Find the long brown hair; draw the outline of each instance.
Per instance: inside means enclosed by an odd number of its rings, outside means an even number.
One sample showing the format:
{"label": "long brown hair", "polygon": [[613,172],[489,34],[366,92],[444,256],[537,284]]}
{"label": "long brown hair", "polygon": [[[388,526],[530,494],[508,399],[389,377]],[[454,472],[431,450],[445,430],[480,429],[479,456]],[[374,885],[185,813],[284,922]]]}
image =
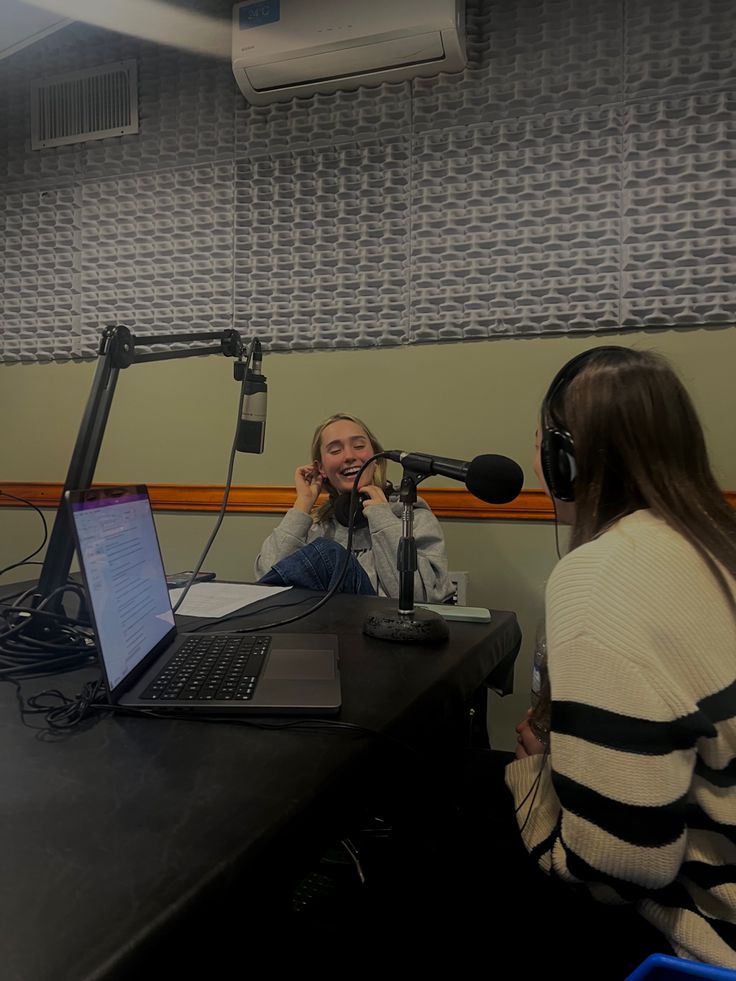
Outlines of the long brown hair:
{"label": "long brown hair", "polygon": [[575,519],[570,540],[573,549],[596,537],[618,518],[647,507],[692,544],[714,576],[736,615],[736,600],[717,562],[736,578],[736,515],[726,502],[711,471],[702,428],[689,395],[670,365],[658,354],[621,347],[608,347],[591,351],[568,383],[557,390],[547,408],[553,419],[565,426],[573,438],[577,473],[575,480]]}
{"label": "long brown hair", "polygon": [[[361,419],[355,416],[345,413],[336,413],[325,420],[316,427],[312,440],[310,451],[311,455],[310,460],[322,460],[322,437],[325,429],[337,421],[347,421],[355,424],[362,428],[368,438],[374,454],[380,453],[385,450],[377,438]],[[332,515],[334,510],[334,501],[338,492],[326,481],[325,488],[328,492],[328,498],[316,511],[315,520],[319,522],[329,519]],[[382,489],[387,496],[392,488],[386,478],[387,462],[384,458],[376,461],[373,483]]]}

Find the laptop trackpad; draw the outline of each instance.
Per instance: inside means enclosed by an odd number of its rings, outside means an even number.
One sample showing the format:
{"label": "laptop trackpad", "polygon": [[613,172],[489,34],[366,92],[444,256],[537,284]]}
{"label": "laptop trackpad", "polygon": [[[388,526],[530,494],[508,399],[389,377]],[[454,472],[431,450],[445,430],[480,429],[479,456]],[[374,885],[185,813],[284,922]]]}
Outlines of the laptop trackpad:
{"label": "laptop trackpad", "polygon": [[335,677],[335,658],[332,650],[301,650],[297,649],[288,651],[276,649],[272,651],[267,664],[266,675],[269,679],[280,680],[296,680],[309,681],[330,680]]}

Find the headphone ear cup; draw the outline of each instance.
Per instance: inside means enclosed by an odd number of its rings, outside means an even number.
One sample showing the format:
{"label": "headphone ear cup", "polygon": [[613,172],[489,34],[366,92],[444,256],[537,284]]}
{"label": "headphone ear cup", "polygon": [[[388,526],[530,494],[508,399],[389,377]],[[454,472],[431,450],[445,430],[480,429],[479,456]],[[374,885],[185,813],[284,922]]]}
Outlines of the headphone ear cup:
{"label": "headphone ear cup", "polygon": [[544,432],[540,452],[541,464],[544,477],[550,492],[558,500],[570,502],[575,500],[574,485],[577,472],[573,439],[569,433],[556,429],[546,428]]}
{"label": "headphone ear cup", "polygon": [[[347,491],[341,493],[335,497],[333,503],[334,515],[339,524],[345,527],[349,527],[349,522],[351,498],[351,491]],[[368,520],[362,506],[363,502],[370,499],[370,495],[363,492],[358,493],[359,502],[356,506],[356,511],[353,524],[354,530],[368,526]]]}

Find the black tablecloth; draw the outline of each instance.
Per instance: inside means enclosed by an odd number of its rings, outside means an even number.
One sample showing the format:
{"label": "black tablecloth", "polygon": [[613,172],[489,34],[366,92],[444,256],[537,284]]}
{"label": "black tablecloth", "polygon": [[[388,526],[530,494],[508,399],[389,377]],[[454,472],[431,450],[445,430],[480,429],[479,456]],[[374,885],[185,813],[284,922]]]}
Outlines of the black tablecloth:
{"label": "black tablecloth", "polygon": [[[289,847],[348,801],[344,788],[373,779],[389,757],[409,773],[431,742],[442,744],[444,723],[487,681],[506,677],[518,650],[520,634],[514,614],[493,611],[491,624],[452,623],[450,641],[435,649],[401,647],[363,636],[362,623],[367,612],[390,607],[390,601],[340,595],[291,630],[338,633],[340,640],[344,706],[338,719],[381,734],[374,737],[357,730],[290,728],[274,731],[241,726],[106,715],[87,728],[60,737],[32,730],[22,723],[13,685],[0,685],[0,781],[3,789],[0,903],[3,978],[41,981],[122,976],[146,943],[205,900],[212,899],[230,883],[289,853]],[[59,678],[22,683],[24,694],[55,686],[73,694],[93,672],[89,669]]]}

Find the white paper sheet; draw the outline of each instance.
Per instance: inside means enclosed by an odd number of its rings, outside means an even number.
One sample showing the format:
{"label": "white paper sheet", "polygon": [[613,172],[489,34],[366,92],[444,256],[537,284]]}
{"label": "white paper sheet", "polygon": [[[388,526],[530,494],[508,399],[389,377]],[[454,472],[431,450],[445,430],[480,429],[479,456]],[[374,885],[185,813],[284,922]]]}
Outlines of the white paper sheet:
{"label": "white paper sheet", "polygon": [[[281,587],[275,586],[211,581],[192,585],[182,605],[176,612],[185,616],[218,618],[283,591],[292,588],[288,586]],[[183,590],[178,588],[169,590],[172,606],[176,603]]]}

